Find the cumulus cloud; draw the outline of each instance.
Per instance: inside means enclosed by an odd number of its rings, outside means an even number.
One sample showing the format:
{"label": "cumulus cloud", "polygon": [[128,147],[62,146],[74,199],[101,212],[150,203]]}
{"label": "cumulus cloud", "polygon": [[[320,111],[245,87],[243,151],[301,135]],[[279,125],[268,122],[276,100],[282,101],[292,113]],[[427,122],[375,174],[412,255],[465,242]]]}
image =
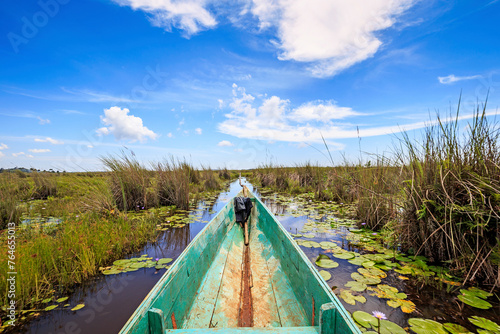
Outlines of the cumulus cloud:
{"label": "cumulus cloud", "polygon": [[202,129],[200,128],[196,128],[195,130],[196,134],[201,135],[202,133]]}
{"label": "cumulus cloud", "polygon": [[234,144],[229,141],[225,140],[224,140],[220,142],[216,145],[223,147],[227,147],[234,146]]}
{"label": "cumulus cloud", "polygon": [[[267,30],[275,35],[271,42],[280,50],[279,59],[296,61],[305,63],[313,75],[319,77],[328,77],[367,59],[375,55],[383,43],[379,36],[381,32],[394,26],[405,12],[419,0],[353,0],[349,1],[301,0],[246,0],[221,4],[219,0],[112,0],[118,4],[148,13],[152,24],[171,32],[173,28],[180,29],[186,38],[201,31],[215,28],[217,24],[216,16],[220,16],[239,27],[243,19],[235,19],[244,16],[248,13],[257,19],[260,31]],[[252,22],[256,20],[245,20]]]}
{"label": "cumulus cloud", "polygon": [[308,63],[313,76],[324,77],[332,76],[349,67],[373,56],[381,48],[382,42],[378,37],[380,32],[395,25],[398,17],[413,5],[417,0],[370,0],[333,1],[315,0],[306,1],[296,0],[253,0],[252,13],[259,19],[261,29],[272,27],[276,28],[278,40],[276,44],[281,51],[279,58],[283,60],[291,60]]}
{"label": "cumulus cloud", "polygon": [[28,151],[32,152],[33,153],[44,153],[51,152],[51,150],[49,149],[29,149]]}
{"label": "cumulus cloud", "polygon": [[59,140],[54,139],[50,137],[46,137],[44,138],[35,138],[34,141],[37,142],[48,142],[54,145],[60,145],[65,143]]}
{"label": "cumulus cloud", "polygon": [[[260,103],[256,102],[256,98],[250,94],[242,87],[233,84],[233,99],[229,105],[231,112],[225,115],[226,120],[218,124],[218,129],[223,133],[242,138],[258,139],[274,141],[274,140],[294,142],[322,142],[321,133],[342,130],[339,126],[331,123],[335,120],[339,120],[348,117],[362,115],[350,108],[337,106],[334,101],[313,101],[302,105],[295,109],[290,107],[290,101],[276,96],[266,97]],[[335,143],[331,143],[332,146],[341,147]]]}
{"label": "cumulus cloud", "polygon": [[129,109],[126,108],[122,109],[116,106],[108,109],[104,109],[104,116],[101,116],[101,121],[106,125],[97,130],[97,133],[101,135],[107,135],[111,134],[118,140],[128,140],[132,142],[138,141],[145,142],[149,138],[155,140],[158,136],[158,135],[143,125],[142,119],[133,115],[129,115]]}
{"label": "cumulus cloud", "polygon": [[[363,137],[370,137],[391,134],[418,129],[432,124],[432,122],[418,122],[401,125],[396,124],[379,126],[362,125],[367,119],[358,117],[365,115],[346,107],[340,107],[333,101],[314,101],[306,103],[296,108],[291,108],[291,102],[275,96],[258,99],[246,92],[244,88],[233,85],[233,98],[230,104],[231,111],[225,115],[226,119],[218,125],[218,131],[239,138],[254,139],[270,141],[283,141],[293,143],[321,143],[325,140],[330,140]],[[330,149],[342,149],[344,145],[334,142],[328,142]],[[228,141],[224,141],[225,145],[219,144],[219,146],[230,146]],[[459,119],[471,118],[469,114]],[[497,115],[496,111],[487,114]],[[445,119],[441,121],[447,122],[449,120]]]}
{"label": "cumulus cloud", "polygon": [[113,0],[123,6],[129,6],[135,10],[141,10],[149,14],[151,23],[168,31],[171,31],[173,27],[182,30],[186,38],[201,31],[215,27],[217,22],[213,14],[205,8],[210,1],[206,0]]}
{"label": "cumulus cloud", "polygon": [[0,150],[8,149],[8,146],[6,144],[2,143],[0,143]]}
{"label": "cumulus cloud", "polygon": [[458,76],[458,77],[452,74],[444,77],[438,77],[439,82],[442,84],[449,84],[460,81],[469,80],[478,79],[482,77],[481,75],[467,76],[461,76],[463,77]]}

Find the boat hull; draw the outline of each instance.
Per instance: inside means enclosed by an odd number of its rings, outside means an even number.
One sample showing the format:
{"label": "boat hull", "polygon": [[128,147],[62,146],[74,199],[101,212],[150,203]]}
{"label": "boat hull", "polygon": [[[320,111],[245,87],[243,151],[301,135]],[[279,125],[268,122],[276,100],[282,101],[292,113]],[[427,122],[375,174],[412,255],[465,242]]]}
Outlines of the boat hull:
{"label": "boat hull", "polygon": [[[250,229],[250,245],[245,248],[242,227],[235,222],[234,206],[232,199],[195,238],[150,292],[123,328],[120,333],[200,333],[204,332],[237,333],[261,332],[266,333],[360,333],[349,314],[340,303],[324,280],[295,242],[264,204],[250,193],[254,205],[249,219]],[[242,314],[248,311],[248,298],[242,297],[246,289],[250,289],[250,319],[243,322],[247,328],[242,326]],[[245,251],[248,257],[245,265]]]}

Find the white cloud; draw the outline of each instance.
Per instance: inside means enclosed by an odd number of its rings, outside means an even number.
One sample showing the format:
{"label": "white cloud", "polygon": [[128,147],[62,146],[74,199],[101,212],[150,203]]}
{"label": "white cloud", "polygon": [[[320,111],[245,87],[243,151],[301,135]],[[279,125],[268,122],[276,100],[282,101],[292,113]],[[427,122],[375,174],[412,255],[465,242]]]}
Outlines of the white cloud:
{"label": "white cloud", "polygon": [[0,158],[4,157],[6,155],[2,152],[0,152]]}
{"label": "white cloud", "polygon": [[215,27],[217,23],[215,17],[204,7],[210,2],[207,0],[113,0],[121,5],[132,7],[135,10],[141,10],[151,15],[150,20],[153,25],[163,28],[167,31],[171,31],[173,27],[182,30],[186,38],[201,31]]}
{"label": "white cloud", "polygon": [[[360,123],[355,117],[364,115],[349,108],[337,106],[334,101],[320,101],[308,102],[295,109],[290,107],[290,102],[274,96],[257,101],[252,95],[246,93],[246,89],[233,85],[233,101],[230,105],[232,110],[225,115],[226,120],[218,124],[218,131],[239,138],[254,139],[270,141],[283,141],[293,143],[321,143],[326,140],[330,149],[340,149],[344,146],[329,140],[363,137],[370,137],[391,134],[423,128],[434,123],[430,122],[418,122],[400,125],[394,124],[379,126],[372,126]],[[460,119],[469,119],[471,115],[460,116]],[[486,115],[497,115],[497,111],[492,111]],[[362,118],[361,122],[366,122],[366,118]],[[444,119],[441,121],[446,122],[451,120]],[[222,141],[218,146],[231,146],[227,145],[221,145]],[[348,117],[352,118],[347,121]]]}
{"label": "white cloud", "polygon": [[[275,35],[271,42],[280,50],[279,59],[296,61],[306,63],[314,76],[321,77],[333,76],[339,72],[371,57],[379,50],[383,43],[380,39],[381,31],[393,27],[404,12],[413,6],[419,0],[352,0],[348,1],[330,0],[244,0],[240,1],[196,0],[112,0],[118,4],[148,13],[152,24],[171,32],[173,28],[180,29],[186,38],[203,30],[212,29],[217,26],[216,16],[222,16],[237,27],[242,28],[240,22],[255,22],[241,18],[249,13],[258,19],[258,24],[261,31],[267,29]],[[241,80],[249,80],[251,76],[243,76]],[[400,27],[406,27],[404,22]]]}
{"label": "white cloud", "polygon": [[391,27],[397,22],[397,18],[413,5],[417,0],[370,0],[333,1],[315,0],[306,1],[296,0],[253,0],[252,13],[259,18],[261,30],[272,26],[277,29],[278,40],[275,44],[281,51],[279,58],[283,60],[291,60],[308,63],[313,76],[322,77],[332,76],[353,65],[373,56],[381,48],[382,42],[378,37],[379,32]]}
{"label": "white cloud", "polygon": [[[357,117],[363,115],[348,108],[336,106],[333,101],[325,102],[317,101],[307,103],[295,109],[289,108],[289,101],[275,96],[263,100],[258,108],[254,106],[255,98],[243,89],[234,85],[233,90],[234,95],[231,112],[225,115],[226,120],[218,124],[218,130],[223,133],[240,138],[274,141],[283,141],[293,143],[321,143],[326,140],[330,149],[342,149],[343,145],[328,140],[364,137],[370,137],[398,133],[423,128],[427,126],[437,124],[436,121],[418,122],[400,125],[394,124],[379,126],[362,125],[355,121],[347,122],[338,120],[342,118]],[[499,115],[499,111],[488,111],[486,116]],[[459,120],[471,119],[472,115],[459,116]],[[454,121],[453,117],[440,120],[444,122]],[[362,123],[366,122],[366,118],[362,118]],[[304,112],[309,110],[310,114]],[[270,110],[272,106],[275,110]]]}
{"label": "white cloud", "polygon": [[0,150],[8,149],[8,146],[6,144],[2,143],[0,143]]}
{"label": "white cloud", "polygon": [[44,119],[39,116],[35,117],[39,120],[39,124],[43,125],[51,123],[50,122],[50,120],[48,119]]}
{"label": "white cloud", "polygon": [[237,148],[235,149],[234,150],[234,151],[239,153],[243,152],[243,149],[241,148]]}
{"label": "white cloud", "polygon": [[64,144],[64,142],[54,139],[50,137],[45,137],[47,138],[35,138],[34,141],[37,142],[48,142],[54,145],[59,145]]}
{"label": "white cloud", "polygon": [[32,152],[33,153],[44,153],[51,152],[51,150],[49,149],[29,149],[28,151]]}
{"label": "white cloud", "polygon": [[137,141],[144,142],[149,138],[154,140],[159,136],[151,130],[144,126],[141,118],[132,115],[128,115],[129,109],[126,108],[122,109],[116,106],[108,109],[104,109],[104,116],[101,116],[101,121],[107,126],[97,129],[97,134],[106,135],[112,134],[117,140],[129,140],[133,142]]}
{"label": "white cloud", "polygon": [[337,120],[351,116],[362,115],[349,108],[337,106],[334,101],[316,101],[306,103],[295,109],[290,109],[290,101],[282,99],[276,96],[265,98],[259,106],[255,107],[255,97],[247,93],[244,88],[233,84],[233,98],[230,104],[231,112],[225,115],[227,119],[218,125],[220,131],[237,137],[267,140],[276,140],[296,142],[311,141],[321,141],[321,132],[327,128],[332,129],[336,127],[331,124],[331,120]]}
{"label": "white cloud", "polygon": [[200,128],[196,128],[195,130],[196,134],[201,135],[202,133],[202,129]]}
{"label": "white cloud", "polygon": [[24,155],[26,155],[25,152],[19,152],[17,153],[12,153],[12,156],[16,157]]}
{"label": "white cloud", "polygon": [[34,156],[29,154],[27,154],[26,157],[30,158],[34,158]]}
{"label": "white cloud", "polygon": [[234,144],[229,141],[225,140],[222,141],[217,144],[217,146],[226,147],[234,146]]}
{"label": "white cloud", "polygon": [[300,106],[291,113],[290,118],[298,122],[311,121],[316,121],[327,122],[333,119],[342,119],[347,117],[360,115],[360,114],[347,107],[340,107],[336,105],[334,101],[317,101],[313,102],[309,102]]}
{"label": "white cloud", "polygon": [[478,79],[482,77],[481,75],[467,76],[458,77],[452,74],[445,77],[438,77],[439,82],[442,84],[450,84],[456,82],[465,80],[469,80]]}
{"label": "white cloud", "polygon": [[173,135],[170,131],[167,135],[168,138],[172,138],[173,136]]}

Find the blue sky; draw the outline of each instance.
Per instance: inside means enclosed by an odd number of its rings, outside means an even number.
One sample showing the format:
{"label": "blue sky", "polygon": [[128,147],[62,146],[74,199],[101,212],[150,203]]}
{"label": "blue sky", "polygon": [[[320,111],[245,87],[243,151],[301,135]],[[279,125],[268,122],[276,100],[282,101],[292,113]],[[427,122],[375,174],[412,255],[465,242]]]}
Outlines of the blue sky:
{"label": "blue sky", "polygon": [[328,164],[321,135],[327,142],[336,163],[341,163],[343,158],[358,159],[359,150],[388,155],[401,130],[418,132],[439,111],[443,114],[455,109],[462,93],[462,114],[466,119],[478,101],[483,103],[489,90],[488,115],[495,116],[500,102],[500,24],[500,1],[439,1],[393,0],[352,1],[246,0],[231,1],[195,0],[52,0],[30,1],[3,0],[0,7],[0,167],[7,168],[18,166],[71,171],[104,169],[98,157],[130,150],[146,164],[174,155],[192,162],[196,166],[251,168],[267,162],[292,165],[308,161]]}

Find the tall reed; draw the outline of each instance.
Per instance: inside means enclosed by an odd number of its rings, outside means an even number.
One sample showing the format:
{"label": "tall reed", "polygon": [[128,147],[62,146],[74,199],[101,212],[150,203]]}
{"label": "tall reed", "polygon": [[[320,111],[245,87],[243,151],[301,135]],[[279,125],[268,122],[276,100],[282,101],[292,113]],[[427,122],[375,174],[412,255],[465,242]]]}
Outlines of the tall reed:
{"label": "tall reed", "polygon": [[181,209],[185,210],[189,208],[190,181],[199,182],[200,177],[198,171],[194,170],[186,161],[179,161],[171,157],[170,160],[165,160],[155,165],[156,171],[156,191],[158,198],[159,205],[174,205]]}
{"label": "tall reed", "polygon": [[463,272],[465,281],[480,280],[500,285],[500,225],[500,167],[499,130],[498,123],[490,124],[486,115],[486,106],[475,109],[472,121],[465,126],[460,121],[460,106],[451,121],[438,118],[437,125],[430,126],[425,130],[423,142],[419,145],[405,133],[402,139],[402,145],[398,152],[399,161],[408,168],[409,177],[404,184],[406,199],[404,203],[404,216],[398,228],[403,247],[425,255],[435,261],[448,262],[452,268]]}
{"label": "tall reed", "polygon": [[100,158],[107,169],[111,172],[109,181],[111,190],[117,207],[121,210],[134,210],[156,206],[156,197],[152,188],[152,173],[145,168],[134,156],[129,156],[124,153],[117,157],[109,156]]}
{"label": "tall reed", "polygon": [[[107,218],[92,213],[88,213],[66,220],[55,233],[47,234],[42,230],[18,230],[16,234],[16,269],[18,273],[16,283],[16,308],[21,309],[35,305],[41,300],[51,295],[53,289],[60,293],[66,293],[70,287],[76,283],[80,283],[97,273],[99,266],[104,266],[110,261],[123,254],[136,249],[149,240],[153,240],[156,235],[156,222],[153,218],[148,216],[132,219],[126,219],[122,216],[111,216]],[[1,277],[7,277],[8,265],[1,265],[0,272]],[[7,252],[0,252],[0,263],[7,264]],[[0,280],[0,291],[6,291],[8,283],[4,280]],[[1,233],[0,238],[2,243],[6,242],[7,233]],[[7,301],[7,294],[1,294],[2,301],[5,305]]]}

